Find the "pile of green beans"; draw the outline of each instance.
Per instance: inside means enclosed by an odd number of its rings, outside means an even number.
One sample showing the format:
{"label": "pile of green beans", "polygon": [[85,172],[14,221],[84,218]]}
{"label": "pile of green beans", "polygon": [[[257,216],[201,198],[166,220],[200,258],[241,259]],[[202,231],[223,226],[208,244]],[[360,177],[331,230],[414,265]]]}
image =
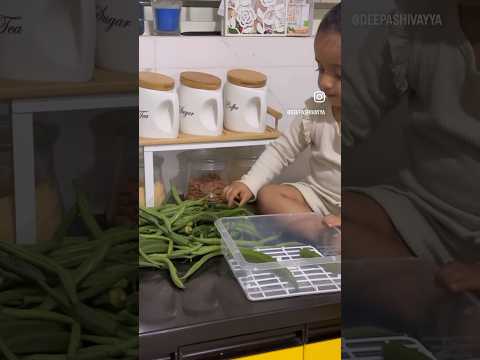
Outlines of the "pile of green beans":
{"label": "pile of green beans", "polygon": [[[192,200],[182,200],[174,186],[172,186],[172,202],[164,204],[158,208],[139,208],[139,266],[145,268],[158,269],[168,271],[172,282],[177,287],[181,289],[185,288],[185,282],[206,263],[211,259],[221,254],[221,238],[214,224],[216,220],[224,217],[243,216],[252,215],[247,209],[240,207],[231,209],[226,205],[209,203],[206,199]],[[177,269],[185,264],[189,269],[182,273]]]}
{"label": "pile of green beans", "polygon": [[[121,227],[106,229],[100,227],[91,213],[85,196],[78,192],[76,205],[68,212],[52,240],[32,245],[18,245],[0,240],[0,359],[15,360],[53,360],[138,359],[138,282],[137,265],[138,229]],[[90,235],[83,237],[66,236],[72,224],[80,216]]]}

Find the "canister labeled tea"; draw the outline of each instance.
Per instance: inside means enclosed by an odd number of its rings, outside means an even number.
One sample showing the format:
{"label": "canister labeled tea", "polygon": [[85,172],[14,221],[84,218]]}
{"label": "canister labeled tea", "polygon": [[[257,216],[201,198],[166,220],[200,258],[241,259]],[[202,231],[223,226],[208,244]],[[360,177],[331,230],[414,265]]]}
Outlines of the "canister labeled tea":
{"label": "canister labeled tea", "polygon": [[179,108],[178,97],[175,88],[175,83],[173,79],[165,75],[148,72],[142,72],[139,76],[139,131],[140,137],[149,138],[177,138],[179,130]]}

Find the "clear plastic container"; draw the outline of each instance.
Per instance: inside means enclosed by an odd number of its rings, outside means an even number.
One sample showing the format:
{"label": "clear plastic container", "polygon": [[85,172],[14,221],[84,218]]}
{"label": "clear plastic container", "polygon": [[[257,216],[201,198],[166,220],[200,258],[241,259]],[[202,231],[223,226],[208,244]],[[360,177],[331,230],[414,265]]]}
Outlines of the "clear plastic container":
{"label": "clear plastic container", "polygon": [[228,167],[227,174],[230,181],[236,181],[241,179],[241,177],[247,173],[255,163],[258,158],[264,150],[264,146],[256,146],[254,147],[244,147],[232,149],[226,149],[222,151],[227,163]]}
{"label": "clear plastic container", "polygon": [[[165,188],[162,177],[161,168],[163,163],[163,159],[158,154],[154,154],[154,203],[153,207],[158,207],[162,205],[166,197]],[[143,149],[139,147],[139,188],[138,192],[139,198],[139,207],[146,207],[145,180],[145,171],[144,164]]]}
{"label": "clear plastic container", "polygon": [[[50,240],[62,220],[63,213],[62,200],[54,169],[53,146],[58,134],[58,130],[56,127],[36,124],[34,133],[35,153],[35,190],[36,212],[37,237],[36,241],[43,241]],[[13,163],[12,164],[13,152],[9,127],[4,127],[0,125],[0,216],[2,220],[0,223],[0,241],[9,241],[13,242],[15,239],[15,207],[14,188]]]}
{"label": "clear plastic container", "polygon": [[339,292],[341,287],[341,233],[339,228],[326,228],[322,223],[322,216],[314,213],[302,213],[300,214],[286,214],[225,218],[217,220],[215,224],[222,237],[222,247],[224,255],[234,275],[243,289],[248,299],[254,301],[305,295]]}
{"label": "clear plastic container", "polygon": [[228,179],[226,173],[226,165],[223,159],[203,157],[201,153],[188,158],[186,197],[188,199],[194,199],[207,198],[209,202],[220,203],[224,202],[223,190],[228,184]]}
{"label": "clear plastic container", "polygon": [[153,0],[152,4],[154,23],[154,28],[155,34],[160,35],[180,35],[180,16],[182,4],[182,0]]}

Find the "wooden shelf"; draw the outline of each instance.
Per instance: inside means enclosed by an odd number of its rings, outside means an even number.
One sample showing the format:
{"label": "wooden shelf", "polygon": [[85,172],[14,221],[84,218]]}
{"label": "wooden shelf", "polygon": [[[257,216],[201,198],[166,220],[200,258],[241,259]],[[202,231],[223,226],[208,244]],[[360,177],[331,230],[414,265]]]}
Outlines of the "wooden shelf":
{"label": "wooden shelf", "polygon": [[275,140],[280,135],[279,131],[267,126],[267,130],[263,133],[247,133],[224,130],[223,134],[219,136],[203,136],[191,135],[180,133],[179,138],[169,139],[154,139],[140,138],[140,145],[148,147],[152,146],[175,145],[200,144],[215,143],[246,141]]}
{"label": "wooden shelf", "polygon": [[4,79],[0,79],[0,100],[28,99],[53,97],[60,96],[78,96],[108,94],[129,93],[138,91],[138,75],[96,69],[92,80],[88,82],[51,82],[29,81],[23,81]]}

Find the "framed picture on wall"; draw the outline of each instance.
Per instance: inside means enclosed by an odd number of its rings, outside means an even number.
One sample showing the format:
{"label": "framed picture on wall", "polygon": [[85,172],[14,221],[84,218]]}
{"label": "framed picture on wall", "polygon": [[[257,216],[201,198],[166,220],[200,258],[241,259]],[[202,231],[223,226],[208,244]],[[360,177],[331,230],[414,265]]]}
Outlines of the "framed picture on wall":
{"label": "framed picture on wall", "polygon": [[224,36],[285,36],[287,31],[287,0],[224,0],[225,10],[225,18]]}

